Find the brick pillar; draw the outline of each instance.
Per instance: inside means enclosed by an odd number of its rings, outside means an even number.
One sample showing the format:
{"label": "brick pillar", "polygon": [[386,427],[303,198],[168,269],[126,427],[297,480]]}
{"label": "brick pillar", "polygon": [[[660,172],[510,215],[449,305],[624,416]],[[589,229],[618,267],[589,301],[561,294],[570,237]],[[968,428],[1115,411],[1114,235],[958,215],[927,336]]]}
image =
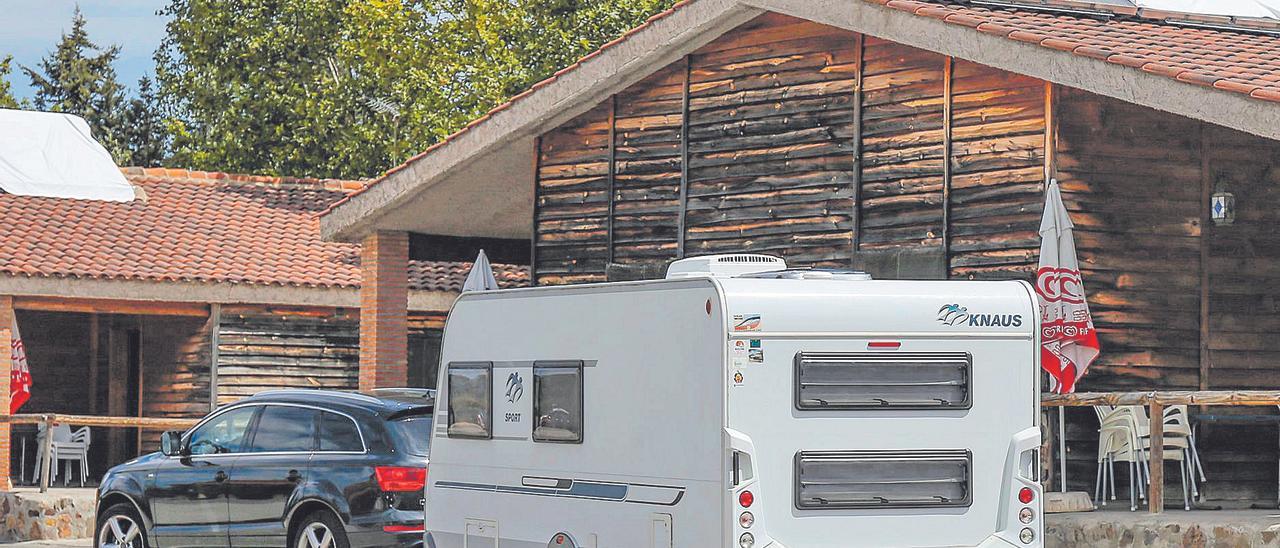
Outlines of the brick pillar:
{"label": "brick pillar", "polygon": [[[14,316],[11,297],[5,296],[0,296],[0,414],[8,416],[10,407],[10,383],[12,347],[12,327],[14,323]],[[9,423],[0,423],[0,491],[12,489],[10,476],[11,450],[11,429]]]}
{"label": "brick pillar", "polygon": [[408,261],[408,234],[404,232],[377,232],[363,239],[361,253],[362,284],[361,291],[359,388],[362,391],[386,387],[402,387],[407,385],[408,327],[407,323],[408,289],[407,277]]}

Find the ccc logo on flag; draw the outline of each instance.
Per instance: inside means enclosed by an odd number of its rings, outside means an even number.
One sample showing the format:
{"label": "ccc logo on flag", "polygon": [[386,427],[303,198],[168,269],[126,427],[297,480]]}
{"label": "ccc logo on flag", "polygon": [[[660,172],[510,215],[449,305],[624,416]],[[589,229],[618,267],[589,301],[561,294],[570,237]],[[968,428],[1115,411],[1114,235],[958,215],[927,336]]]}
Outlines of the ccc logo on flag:
{"label": "ccc logo on flag", "polygon": [[1084,302],[1083,285],[1078,271],[1065,268],[1043,267],[1037,272],[1037,291],[1046,302],[1064,302],[1072,304],[1079,304]]}

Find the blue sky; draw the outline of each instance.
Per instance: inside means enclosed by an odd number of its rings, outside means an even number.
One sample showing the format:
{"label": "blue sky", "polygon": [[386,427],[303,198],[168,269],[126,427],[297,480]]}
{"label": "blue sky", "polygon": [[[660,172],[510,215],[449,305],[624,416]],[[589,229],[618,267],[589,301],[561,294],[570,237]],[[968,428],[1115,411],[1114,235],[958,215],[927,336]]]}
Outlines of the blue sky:
{"label": "blue sky", "polygon": [[[4,12],[4,24],[0,25],[0,56],[13,54],[15,63],[34,67],[38,61],[52,50],[63,32],[69,29],[73,11],[78,3],[87,20],[87,30],[91,39],[103,47],[112,44],[120,45],[122,49],[116,64],[119,82],[133,90],[139,77],[153,71],[152,55],[165,34],[165,19],[154,13],[168,4],[167,0],[34,0],[0,0],[0,7]],[[30,97],[29,81],[16,66],[10,77],[16,96]]]}

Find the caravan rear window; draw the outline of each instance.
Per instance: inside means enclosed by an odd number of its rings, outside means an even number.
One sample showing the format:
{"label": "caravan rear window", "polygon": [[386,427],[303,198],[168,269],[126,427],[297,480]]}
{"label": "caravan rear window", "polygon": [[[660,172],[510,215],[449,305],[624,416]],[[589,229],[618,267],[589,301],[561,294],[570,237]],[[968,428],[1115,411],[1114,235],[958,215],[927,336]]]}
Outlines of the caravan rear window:
{"label": "caravan rear window", "polygon": [[448,368],[447,384],[448,412],[449,423],[447,431],[449,437],[488,439],[492,437],[491,417],[492,413],[492,386],[491,377],[492,365],[488,363],[451,363]]}
{"label": "caravan rear window", "polygon": [[972,455],[966,450],[925,450],[921,451],[826,451],[797,453],[795,460],[796,475],[795,504],[798,509],[823,509],[970,506]]}
{"label": "caravan rear window", "polygon": [[967,408],[971,405],[970,390],[972,359],[968,353],[958,352],[923,353],[832,353],[801,352],[796,355],[795,407],[801,410],[877,409],[890,408],[924,409],[931,408]]}
{"label": "caravan rear window", "polygon": [[534,408],[533,413],[536,420],[533,433],[533,440],[541,442],[578,443],[583,440],[583,362],[573,362],[537,362],[534,367]]}

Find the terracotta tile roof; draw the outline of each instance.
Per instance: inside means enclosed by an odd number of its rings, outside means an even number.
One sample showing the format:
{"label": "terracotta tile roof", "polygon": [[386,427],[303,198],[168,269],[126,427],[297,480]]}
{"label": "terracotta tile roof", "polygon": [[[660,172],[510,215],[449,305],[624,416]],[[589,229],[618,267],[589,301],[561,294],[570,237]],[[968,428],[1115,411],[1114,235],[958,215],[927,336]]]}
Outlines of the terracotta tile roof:
{"label": "terracotta tile roof", "polygon": [[1023,9],[995,8],[906,0],[862,0],[924,17],[928,17],[1017,41],[1097,59],[1159,75],[1181,82],[1215,88],[1269,102],[1280,102],[1280,37],[1268,33],[1242,30],[1219,30],[1174,24],[1162,20],[1170,13],[1142,12],[1132,16],[1121,13],[1108,19]]}
{"label": "terracotta tile roof", "polygon": [[[1172,80],[1224,90],[1271,102],[1280,102],[1280,37],[1257,33],[1178,26],[1149,18],[1119,16],[1115,19],[1105,20],[1074,15],[1009,8],[990,8],[955,4],[949,1],[887,0],[858,0],[944,21],[1018,41],[1098,59],[1168,77]],[[655,15],[642,24],[471,122],[464,127],[326,208],[322,215],[454,140],[459,136],[555,81],[659,20],[667,17],[696,0],[682,0],[669,9]],[[1162,12],[1151,12],[1155,16],[1169,15]]]}
{"label": "terracotta tile roof", "polygon": [[[359,245],[320,240],[317,213],[363,186],[364,182],[247,176],[181,170],[126,168],[127,179],[147,192],[147,202],[122,203],[26,197],[0,193],[0,273],[33,277],[132,280],[164,282],[206,282],[307,287],[355,288],[360,286]],[[409,269],[411,290],[459,291],[471,263],[414,261]],[[495,273],[504,287],[528,285],[527,267],[495,265]]]}

